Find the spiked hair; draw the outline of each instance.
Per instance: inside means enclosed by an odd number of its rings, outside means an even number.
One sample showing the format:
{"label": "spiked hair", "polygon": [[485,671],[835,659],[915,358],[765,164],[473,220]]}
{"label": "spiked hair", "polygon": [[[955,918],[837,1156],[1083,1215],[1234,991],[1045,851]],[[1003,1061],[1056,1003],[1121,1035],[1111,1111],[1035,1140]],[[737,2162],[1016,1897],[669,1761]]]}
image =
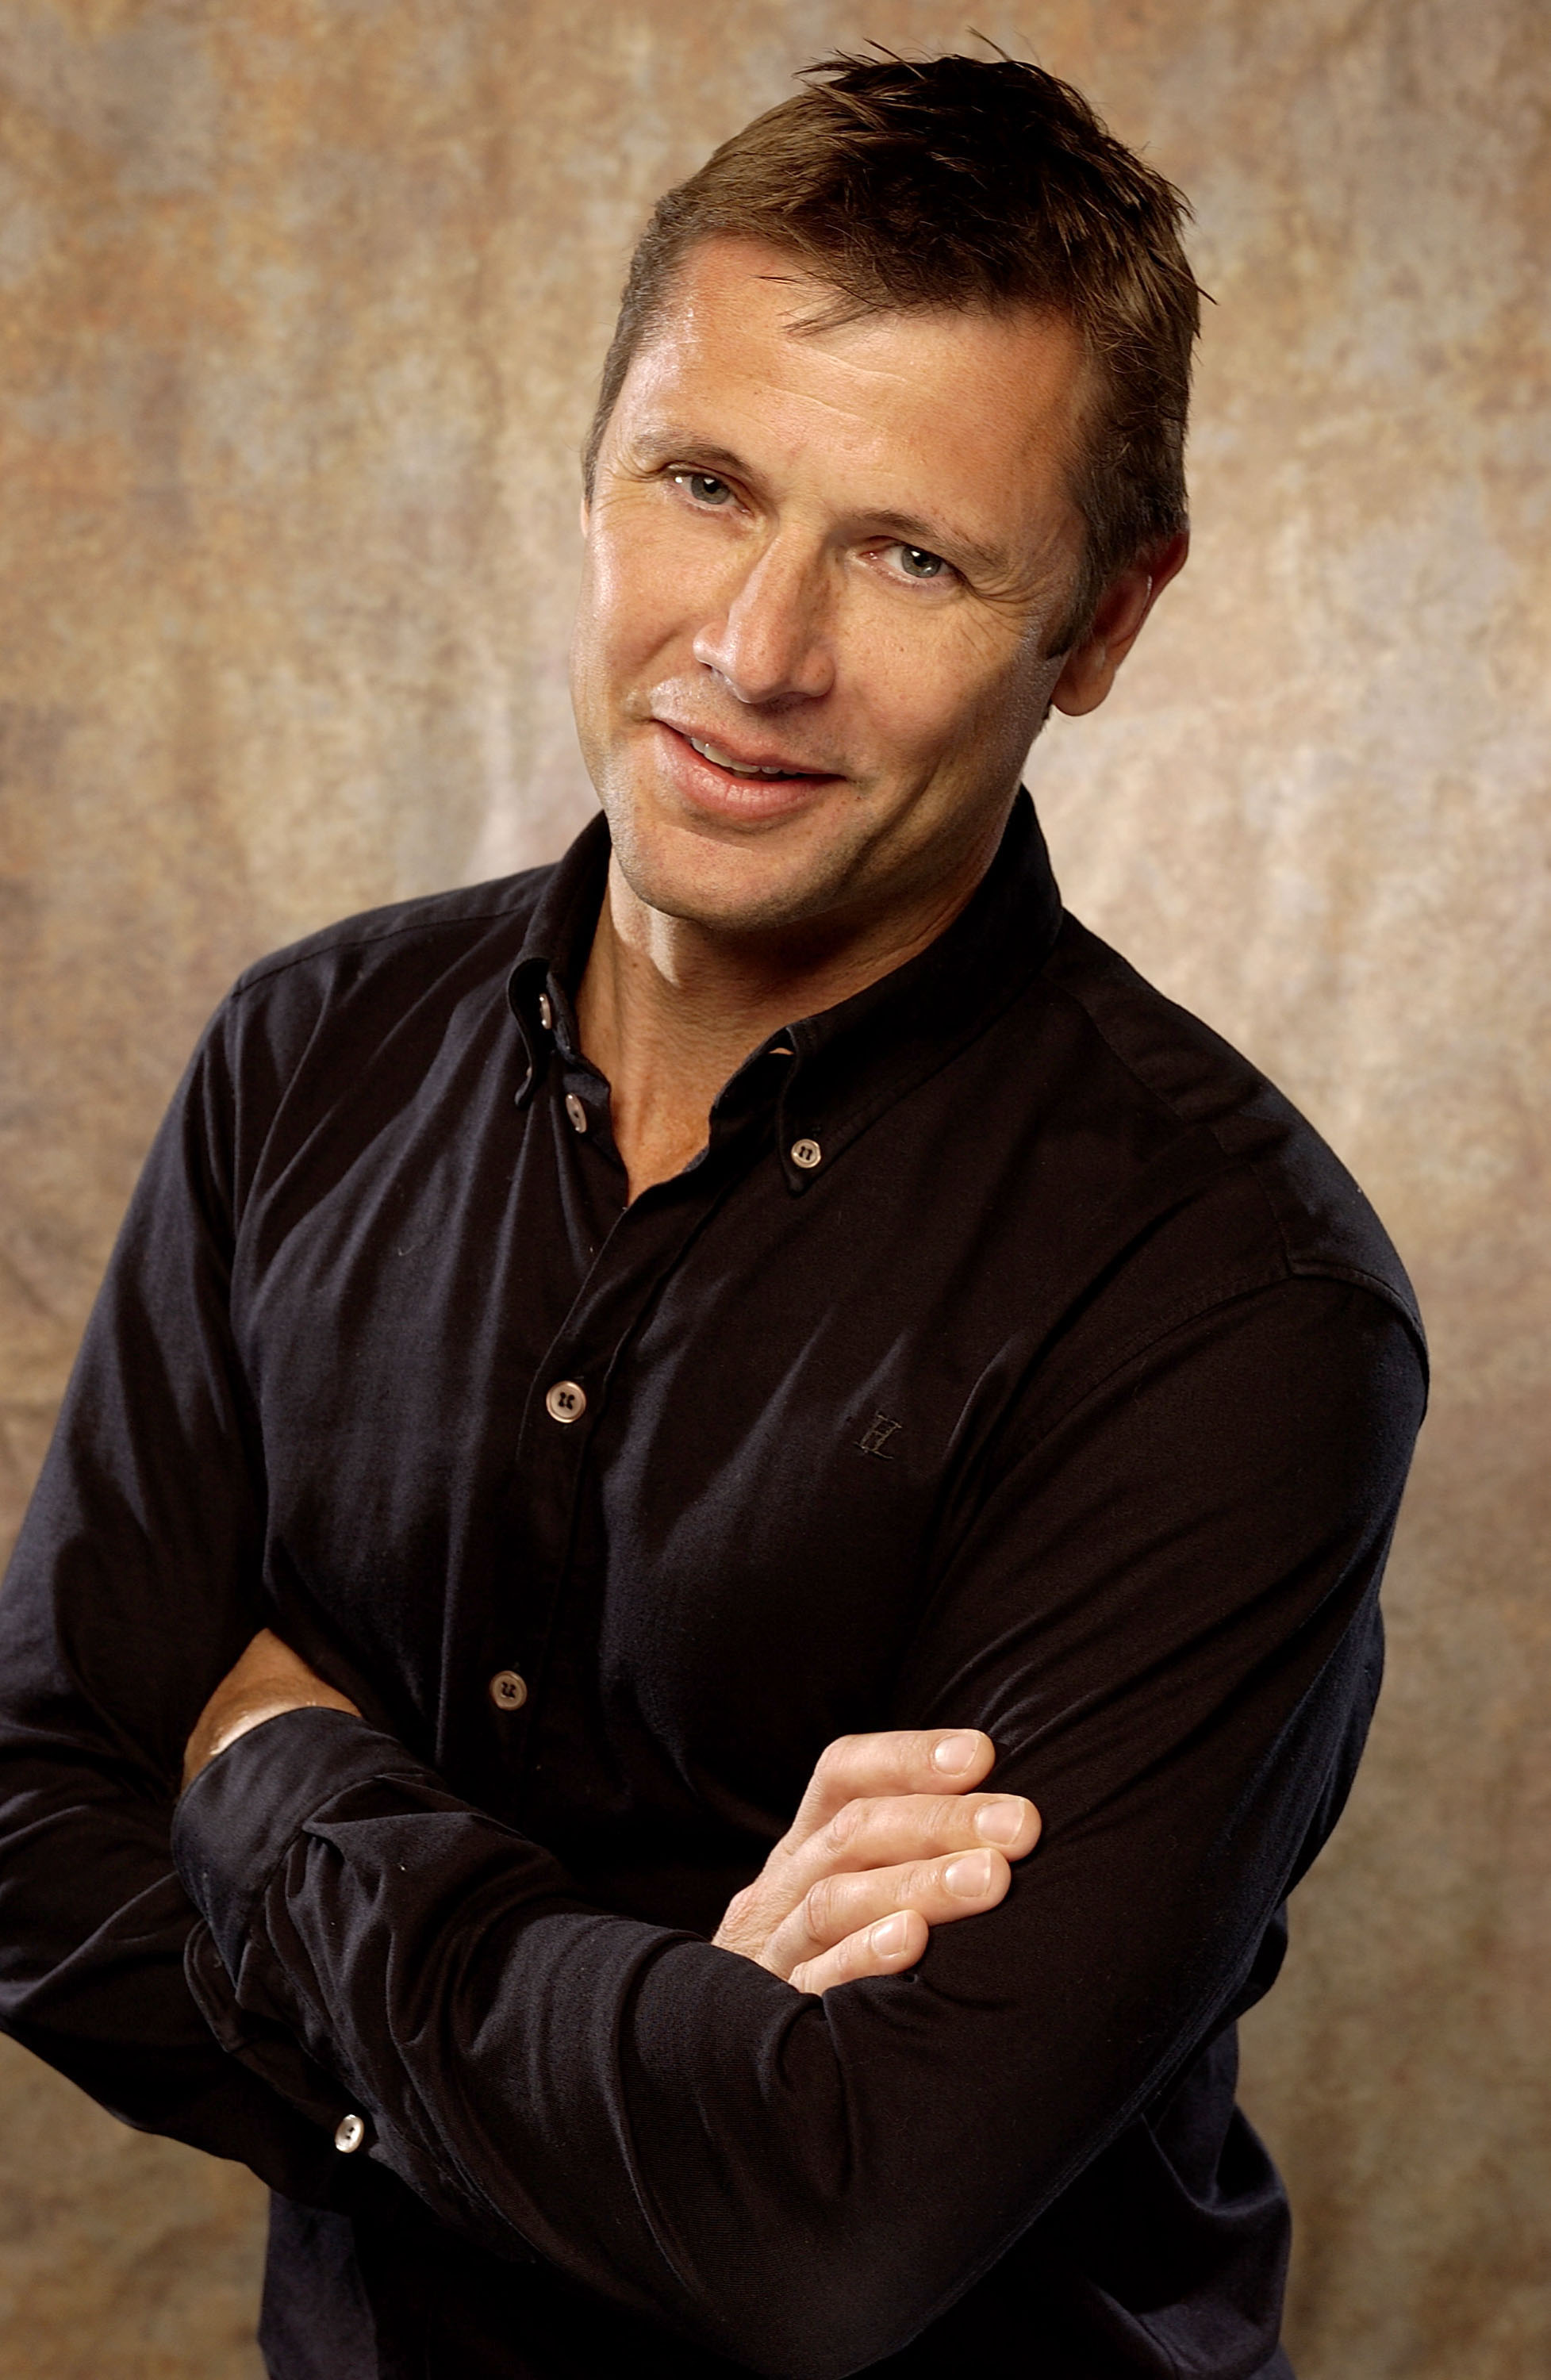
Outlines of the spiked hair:
{"label": "spiked hair", "polygon": [[1080,92],[1038,67],[1002,55],[987,61],[951,55],[916,63],[884,54],[867,59],[837,55],[806,70],[802,92],[757,117],[660,200],[632,260],[583,462],[589,493],[604,431],[636,351],[661,320],[687,251],[709,237],[754,238],[783,249],[836,298],[814,325],[885,311],[1031,309],[1069,320],[1082,337],[1096,387],[1071,488],[1085,527],[1083,565],[1055,650],[1079,641],[1114,574],[1187,526],[1183,448],[1200,296],[1180,239],[1188,207],[1180,191],[1109,134]]}

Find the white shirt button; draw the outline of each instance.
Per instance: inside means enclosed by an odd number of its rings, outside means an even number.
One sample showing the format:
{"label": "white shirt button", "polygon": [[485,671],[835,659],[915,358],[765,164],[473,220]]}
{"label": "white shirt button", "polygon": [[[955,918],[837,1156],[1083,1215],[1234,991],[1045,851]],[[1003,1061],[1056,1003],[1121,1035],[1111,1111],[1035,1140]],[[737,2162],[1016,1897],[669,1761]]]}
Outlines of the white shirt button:
{"label": "white shirt button", "polygon": [[545,1394],[546,1408],[551,1418],[562,1424],[572,1424],[585,1413],[587,1402],[586,1393],[579,1384],[572,1380],[565,1379],[552,1383]]}
{"label": "white shirt button", "polygon": [[547,1030],[552,1029],[553,1022],[552,1004],[547,993],[540,993],[538,1002],[538,1012],[541,1025]]}
{"label": "white shirt button", "polygon": [[345,2116],[337,2126],[333,2138],[335,2149],[345,2155],[353,2154],[360,2148],[366,2138],[366,2125],[359,2114],[350,2113]]}
{"label": "white shirt button", "polygon": [[503,1670],[495,1674],[489,1682],[489,1694],[497,1708],[504,1712],[515,1712],[525,1705],[528,1695],[527,1684],[520,1673],[511,1670]]}
{"label": "white shirt button", "polygon": [[584,1105],[576,1094],[570,1093],[565,1096],[564,1107],[567,1117],[575,1130],[580,1135],[588,1130],[588,1115]]}
{"label": "white shirt button", "polygon": [[813,1138],[805,1136],[795,1141],[792,1146],[790,1152],[793,1163],[805,1170],[812,1170],[820,1164],[822,1152],[819,1144]]}

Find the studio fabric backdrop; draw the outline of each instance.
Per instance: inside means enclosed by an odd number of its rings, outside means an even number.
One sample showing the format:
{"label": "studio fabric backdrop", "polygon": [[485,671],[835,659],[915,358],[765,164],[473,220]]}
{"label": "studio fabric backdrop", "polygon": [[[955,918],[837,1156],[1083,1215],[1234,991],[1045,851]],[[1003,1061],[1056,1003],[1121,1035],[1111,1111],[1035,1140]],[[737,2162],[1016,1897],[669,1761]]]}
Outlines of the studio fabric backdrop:
{"label": "studio fabric backdrop", "polygon": [[[1436,1390],[1389,1575],[1391,1670],[1368,1760],[1342,1832],[1296,1899],[1288,1971],[1246,2029],[1246,2100],[1287,2170],[1298,2227],[1289,2337],[1302,2380],[1536,2380],[1551,2364],[1544,2214],[1551,2191],[1544,1979],[1551,1965],[1545,1845],[1551,1825],[1546,1163],[1551,856],[1551,370],[1544,273],[1551,225],[1551,16],[1539,0],[1041,0],[975,18],[983,32],[1071,79],[1195,201],[1195,267],[1209,294],[1192,461],[1196,550],[1100,716],[1048,731],[1031,775],[1069,905],[1277,1077],[1358,1173],[1412,1268],[1436,1346]],[[654,196],[833,46],[971,47],[967,22],[934,6],[512,0],[6,0],[0,11],[0,1494],[14,1527],[135,1170],[200,1024],[240,965],[347,910],[553,857],[592,807],[568,720],[563,656],[576,565],[577,454],[629,246]],[[263,2193],[245,2173],[122,2130],[18,2050],[0,2043],[0,2379],[250,2380]]]}

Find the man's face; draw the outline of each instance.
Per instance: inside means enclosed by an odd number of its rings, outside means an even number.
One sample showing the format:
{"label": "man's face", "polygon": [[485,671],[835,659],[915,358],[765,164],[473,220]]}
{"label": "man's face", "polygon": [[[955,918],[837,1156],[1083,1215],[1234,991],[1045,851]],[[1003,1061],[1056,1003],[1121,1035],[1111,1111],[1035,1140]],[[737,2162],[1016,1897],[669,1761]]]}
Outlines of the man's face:
{"label": "man's face", "polygon": [[782,252],[746,241],[711,240],[690,251],[664,322],[635,356],[603,440],[586,528],[586,571],[573,651],[573,693],[582,748],[609,819],[618,864],[636,896],[655,909],[733,935],[876,929],[978,878],[993,849],[1023,764],[1062,669],[1046,651],[1076,578],[1082,525],[1068,492],[1085,378],[1078,336],[1066,323],[1024,311],[888,314],[816,332],[800,328],[833,300]]}

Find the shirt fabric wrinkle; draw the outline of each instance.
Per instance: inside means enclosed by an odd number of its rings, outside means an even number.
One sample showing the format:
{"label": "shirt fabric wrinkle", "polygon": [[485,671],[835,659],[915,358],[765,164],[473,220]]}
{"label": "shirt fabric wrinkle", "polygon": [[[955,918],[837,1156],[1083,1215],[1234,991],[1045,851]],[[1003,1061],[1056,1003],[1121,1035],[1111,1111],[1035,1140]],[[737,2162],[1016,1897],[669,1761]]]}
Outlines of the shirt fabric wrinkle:
{"label": "shirt fabric wrinkle", "polygon": [[[251,2162],[276,2192],[262,2335],[274,2380],[540,2380],[952,2373],[1021,2335],[1043,2380],[1291,2380],[1277,2340],[1288,2220],[1276,2171],[1233,2102],[1232,2025],[1280,1963],[1281,1906],[1345,1799],[1377,1686],[1376,1587],[1424,1394],[1421,1330],[1400,1265],[1349,1176],[1265,1078],[1062,914],[1031,804],[1020,795],[998,858],[966,910],[928,950],[834,1009],[774,1031],[723,1087],[698,1160],[626,1206],[603,1079],[580,1050],[574,1009],[609,865],[600,819],[554,868],[349,920],[248,971],[212,1024],[146,1166],[0,1604],[0,2022],[129,2119]],[[708,1938],[788,1823],[818,1751],[838,1733],[940,1723],[989,1729],[1001,1785],[1039,1803],[1045,1834],[998,1911],[936,1932],[918,1968],[809,1999]],[[138,1743],[176,1744],[261,1620],[363,1705],[364,1718],[305,1709],[257,1728],[208,1767],[158,1834],[176,1784]],[[331,2146],[347,2111],[367,2119],[358,2154]],[[61,1680],[76,1645],[97,1697]]]}

